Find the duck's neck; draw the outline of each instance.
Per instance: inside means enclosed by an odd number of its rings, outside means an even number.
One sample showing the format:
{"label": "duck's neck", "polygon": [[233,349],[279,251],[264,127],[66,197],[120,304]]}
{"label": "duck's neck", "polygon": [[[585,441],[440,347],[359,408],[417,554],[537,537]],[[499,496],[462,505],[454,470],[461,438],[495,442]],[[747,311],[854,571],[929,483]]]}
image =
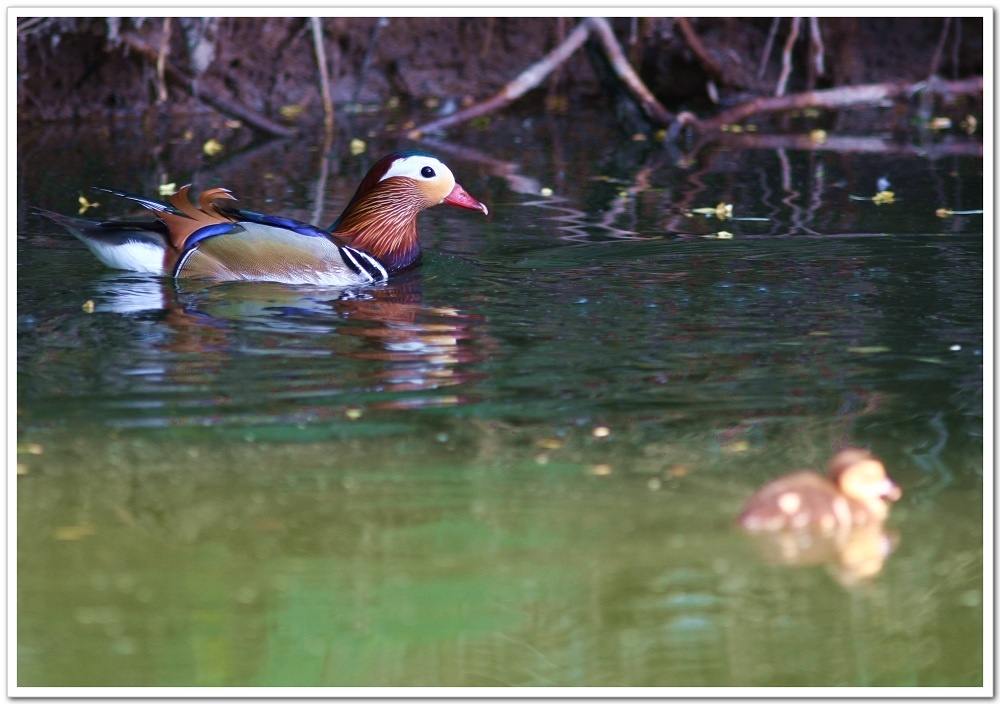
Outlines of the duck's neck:
{"label": "duck's neck", "polygon": [[382,188],[372,191],[351,203],[337,222],[334,234],[352,246],[373,255],[391,271],[399,271],[413,265],[419,260],[420,251],[417,233],[417,216],[424,205],[389,189]]}

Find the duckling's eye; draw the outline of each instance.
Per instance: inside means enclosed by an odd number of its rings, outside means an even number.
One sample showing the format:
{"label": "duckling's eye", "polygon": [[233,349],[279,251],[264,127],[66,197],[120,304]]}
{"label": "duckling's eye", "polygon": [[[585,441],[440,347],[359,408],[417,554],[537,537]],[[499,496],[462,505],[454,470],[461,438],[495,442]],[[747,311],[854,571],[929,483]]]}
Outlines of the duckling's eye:
{"label": "duckling's eye", "polygon": [[428,166],[424,166],[421,170],[421,175],[425,178],[432,178],[435,176],[435,172],[432,167]]}

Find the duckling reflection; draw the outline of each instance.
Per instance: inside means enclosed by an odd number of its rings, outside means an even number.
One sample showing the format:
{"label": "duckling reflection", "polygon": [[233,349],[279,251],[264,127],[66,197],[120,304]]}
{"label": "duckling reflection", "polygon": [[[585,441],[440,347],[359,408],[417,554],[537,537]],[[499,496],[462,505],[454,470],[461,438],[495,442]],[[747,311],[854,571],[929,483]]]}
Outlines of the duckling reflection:
{"label": "duckling reflection", "polygon": [[828,463],[826,477],[811,471],[800,471],[771,481],[752,495],[736,522],[753,537],[756,549],[766,561],[788,565],[830,565],[839,582],[848,585],[873,577],[880,572],[886,559],[898,543],[898,536],[883,529],[883,525],[888,515],[890,502],[900,499],[901,490],[886,474],[884,465],[863,448],[847,448],[835,454]]}

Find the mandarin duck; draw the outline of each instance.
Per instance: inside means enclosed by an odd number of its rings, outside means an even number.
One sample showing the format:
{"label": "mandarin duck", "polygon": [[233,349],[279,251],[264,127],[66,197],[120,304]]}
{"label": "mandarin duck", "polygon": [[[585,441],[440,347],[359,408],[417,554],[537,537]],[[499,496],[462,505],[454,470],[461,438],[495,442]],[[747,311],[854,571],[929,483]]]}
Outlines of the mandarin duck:
{"label": "mandarin duck", "polygon": [[370,169],[340,217],[326,230],[289,218],[258,213],[231,206],[236,199],[227,188],[211,188],[200,193],[196,206],[189,198],[189,185],[169,197],[169,204],[109,189],[98,189],[130,199],[155,212],[157,220],[94,222],[42,210],[36,211],[63,226],[82,241],[105,264],[114,268],[185,278],[220,280],[270,281],[291,284],[342,286],[380,282],[416,264],[420,257],[416,220],[422,210],[443,203],[488,214],[487,207],[468,194],[445,164],[429,153],[418,151],[400,151],[382,158]]}
{"label": "mandarin duck", "polygon": [[772,480],[752,495],[737,520],[741,527],[750,532],[766,532],[799,531],[831,535],[870,525],[880,525],[887,517],[889,508],[886,501],[897,501],[901,495],[899,487],[887,476],[884,465],[864,449],[846,448],[833,455],[827,466],[827,477],[812,471],[803,470]]}

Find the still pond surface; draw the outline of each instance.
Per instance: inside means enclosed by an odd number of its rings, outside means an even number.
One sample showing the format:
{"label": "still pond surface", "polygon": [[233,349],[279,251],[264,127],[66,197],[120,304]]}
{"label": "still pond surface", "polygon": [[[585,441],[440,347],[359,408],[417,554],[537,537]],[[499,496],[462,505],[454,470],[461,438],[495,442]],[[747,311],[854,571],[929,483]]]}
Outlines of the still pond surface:
{"label": "still pond surface", "polygon": [[[368,137],[365,123],[346,124],[329,153],[310,140],[248,145],[244,133],[206,123],[144,132],[124,125],[60,135],[56,129],[20,134],[17,255],[17,684],[21,686],[397,686],[910,687],[983,686],[983,536],[983,216],[935,216],[935,211],[983,208],[983,163],[972,138],[931,138],[919,149],[862,139],[863,150],[716,146],[679,158],[656,144],[628,141],[601,120],[510,117],[483,131],[456,131],[445,145]],[[75,214],[80,194],[100,203],[92,217],[126,214],[127,205],[86,189],[99,184],[155,197],[160,182],[230,186],[246,207],[328,225],[374,160],[391,150],[416,146],[438,153],[492,216],[439,207],[420,216],[424,266],[385,286],[347,292],[266,284],[177,282],[105,269],[79,242],[26,211],[32,205]],[[904,491],[883,533],[812,564],[788,565],[734,529],[733,520],[752,489],[783,472],[822,465],[834,449],[850,442],[872,448]],[[202,157],[200,144],[225,132],[227,152]],[[732,203],[734,220],[689,211]],[[887,178],[895,203],[866,201],[884,186]],[[351,137],[367,137],[367,152],[351,156]]]}

